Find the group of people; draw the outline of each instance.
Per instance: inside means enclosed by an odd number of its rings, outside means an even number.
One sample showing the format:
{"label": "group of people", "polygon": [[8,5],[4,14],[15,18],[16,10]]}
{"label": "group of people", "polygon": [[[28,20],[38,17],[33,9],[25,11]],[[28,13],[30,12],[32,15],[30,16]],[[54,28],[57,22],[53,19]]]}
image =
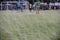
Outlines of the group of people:
{"label": "group of people", "polygon": [[36,14],[39,14],[40,6],[40,2],[39,1],[35,2],[32,6],[32,4],[27,2],[25,3],[22,2],[22,4],[19,0],[16,4],[17,8],[17,10],[20,9],[23,13],[23,9],[29,9],[31,13],[32,9],[34,9],[35,10],[36,8]]}
{"label": "group of people", "polygon": [[[53,3],[48,3],[50,4],[42,2],[38,1],[37,1],[32,4],[25,0],[26,1],[15,1],[17,2],[14,1],[10,3],[11,2],[5,2],[1,4],[3,5],[0,5],[0,10],[21,10],[22,13],[24,9],[25,10],[26,8],[26,10],[30,10],[30,12],[33,10],[35,10],[37,14],[39,14],[39,10],[49,10],[54,9],[52,10],[59,9],[60,9],[60,2],[55,3],[57,2]],[[4,5],[4,3],[5,3],[5,4]]]}

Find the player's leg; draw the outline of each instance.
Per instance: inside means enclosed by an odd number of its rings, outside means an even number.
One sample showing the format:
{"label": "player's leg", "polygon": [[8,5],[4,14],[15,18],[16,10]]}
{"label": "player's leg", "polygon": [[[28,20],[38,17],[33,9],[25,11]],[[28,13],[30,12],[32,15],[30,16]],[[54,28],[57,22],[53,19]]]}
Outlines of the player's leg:
{"label": "player's leg", "polygon": [[39,14],[39,10],[38,11],[37,9],[36,14]]}
{"label": "player's leg", "polygon": [[36,8],[36,15],[37,13],[37,6]]}
{"label": "player's leg", "polygon": [[39,14],[39,8],[37,6],[36,13],[37,14]]}
{"label": "player's leg", "polygon": [[23,12],[23,6],[21,4],[20,10],[21,8],[21,12]]}
{"label": "player's leg", "polygon": [[32,7],[28,9],[30,10],[30,13],[32,11]]}
{"label": "player's leg", "polygon": [[32,8],[30,8],[30,11],[32,11]]}
{"label": "player's leg", "polygon": [[39,10],[41,9],[38,9],[38,13],[39,15]]}
{"label": "player's leg", "polygon": [[39,14],[39,10],[37,10],[37,14]]}

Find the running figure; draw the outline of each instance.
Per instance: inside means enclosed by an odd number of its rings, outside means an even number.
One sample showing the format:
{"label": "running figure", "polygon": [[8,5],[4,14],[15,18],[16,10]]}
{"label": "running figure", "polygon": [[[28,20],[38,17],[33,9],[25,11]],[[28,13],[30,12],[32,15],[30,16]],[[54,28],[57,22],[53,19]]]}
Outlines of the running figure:
{"label": "running figure", "polygon": [[18,10],[19,8],[20,10],[20,2],[19,0],[16,4]]}
{"label": "running figure", "polygon": [[32,4],[30,4],[29,7],[30,13],[32,10]]}
{"label": "running figure", "polygon": [[40,6],[40,2],[38,0],[35,4],[36,8],[36,14],[39,14]]}

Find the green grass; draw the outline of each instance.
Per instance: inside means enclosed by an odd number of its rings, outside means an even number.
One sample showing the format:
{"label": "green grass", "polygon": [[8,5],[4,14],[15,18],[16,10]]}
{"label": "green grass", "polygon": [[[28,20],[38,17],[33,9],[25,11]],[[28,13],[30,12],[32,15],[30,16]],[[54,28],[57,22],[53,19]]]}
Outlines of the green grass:
{"label": "green grass", "polygon": [[40,11],[40,14],[38,15],[37,16],[35,12],[31,12],[31,13],[28,11],[23,12],[17,11],[0,11],[0,40],[58,40],[59,37],[60,39],[60,11],[58,10],[52,10],[48,11]]}

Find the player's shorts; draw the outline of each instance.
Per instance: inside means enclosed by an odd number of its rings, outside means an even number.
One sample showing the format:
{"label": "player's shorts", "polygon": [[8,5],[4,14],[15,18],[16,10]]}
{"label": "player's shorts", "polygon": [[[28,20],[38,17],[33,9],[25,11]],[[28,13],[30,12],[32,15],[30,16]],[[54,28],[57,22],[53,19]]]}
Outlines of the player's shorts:
{"label": "player's shorts", "polygon": [[29,10],[32,10],[32,8],[29,8]]}
{"label": "player's shorts", "polygon": [[36,7],[36,10],[40,10],[40,7]]}

